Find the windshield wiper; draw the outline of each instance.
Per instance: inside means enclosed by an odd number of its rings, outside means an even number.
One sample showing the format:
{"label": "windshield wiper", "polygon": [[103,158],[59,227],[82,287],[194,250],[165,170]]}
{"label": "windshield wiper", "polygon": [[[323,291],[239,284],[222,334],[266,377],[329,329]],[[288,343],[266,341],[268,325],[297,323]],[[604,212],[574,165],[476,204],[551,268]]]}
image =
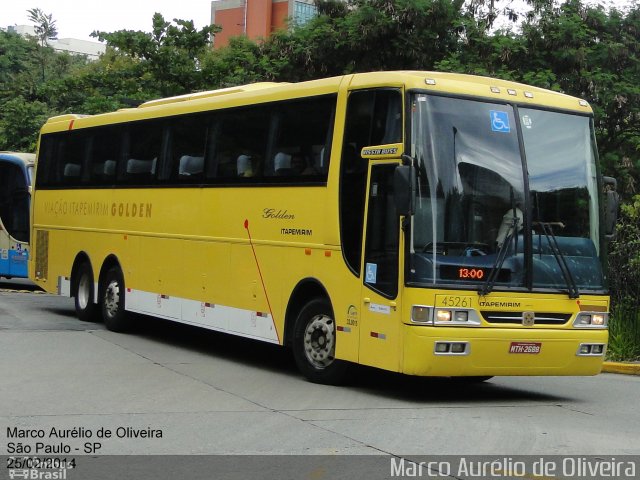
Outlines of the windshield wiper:
{"label": "windshield wiper", "polygon": [[559,266],[568,289],[569,298],[575,299],[580,297],[579,291],[565,258],[558,245],[557,240],[552,228],[553,224],[564,228],[564,224],[560,223],[555,223],[538,221],[533,223],[534,226],[539,226],[545,236],[553,254]]}
{"label": "windshield wiper", "polygon": [[503,264],[512,239],[515,239],[516,249],[517,252],[517,229],[520,219],[515,214],[512,220],[512,224],[509,228],[509,232],[501,245],[500,245],[496,259],[488,276],[483,285],[479,288],[478,293],[481,296],[485,296],[491,292],[497,280]]}

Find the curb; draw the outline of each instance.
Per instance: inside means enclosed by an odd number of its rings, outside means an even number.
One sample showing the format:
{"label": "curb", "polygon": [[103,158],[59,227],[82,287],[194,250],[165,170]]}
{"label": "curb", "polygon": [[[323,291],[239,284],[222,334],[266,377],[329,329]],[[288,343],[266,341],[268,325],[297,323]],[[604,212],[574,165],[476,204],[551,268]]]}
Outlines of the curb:
{"label": "curb", "polygon": [[633,363],[611,362],[604,362],[602,370],[603,373],[612,373],[634,375],[640,375],[640,363]]}

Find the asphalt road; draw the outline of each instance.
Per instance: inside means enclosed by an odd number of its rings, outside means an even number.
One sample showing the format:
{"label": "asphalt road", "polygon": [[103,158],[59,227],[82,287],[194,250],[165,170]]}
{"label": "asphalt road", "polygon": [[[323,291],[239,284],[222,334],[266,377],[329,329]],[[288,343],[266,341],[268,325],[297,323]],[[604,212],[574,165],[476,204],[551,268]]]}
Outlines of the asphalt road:
{"label": "asphalt road", "polygon": [[[139,316],[134,334],[118,334],[106,330],[103,325],[75,320],[72,300],[30,291],[29,284],[0,281],[0,454],[11,454],[7,447],[18,440],[7,437],[25,429],[44,430],[44,444],[67,444],[75,455],[83,453],[87,441],[99,443],[93,454],[106,455],[228,454],[261,455],[285,454],[316,455],[556,455],[640,455],[640,377],[610,374],[584,378],[566,377],[497,377],[486,383],[466,386],[447,381],[408,377],[361,367],[350,385],[342,387],[319,386],[306,382],[296,370],[289,352],[278,347]],[[76,438],[51,438],[51,429],[76,431]]]}

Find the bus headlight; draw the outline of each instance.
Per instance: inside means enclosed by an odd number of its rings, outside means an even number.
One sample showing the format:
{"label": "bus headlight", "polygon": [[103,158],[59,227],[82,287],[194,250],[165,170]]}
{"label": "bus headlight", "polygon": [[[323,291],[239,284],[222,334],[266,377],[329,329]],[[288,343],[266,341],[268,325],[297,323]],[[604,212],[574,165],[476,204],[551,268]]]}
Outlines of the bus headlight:
{"label": "bus headlight", "polygon": [[467,322],[469,317],[468,312],[469,311],[455,311],[454,314],[454,321],[457,322]]}
{"label": "bus headlight", "polygon": [[608,323],[608,313],[594,312],[580,312],[577,316],[573,324],[574,327],[579,328],[605,328]]}
{"label": "bus headlight", "polygon": [[431,323],[431,307],[416,305],[412,306],[411,321],[415,323]]}
{"label": "bus headlight", "polygon": [[472,309],[456,309],[436,308],[431,306],[417,305],[413,305],[411,311],[411,322],[416,324],[431,325],[462,326],[480,326],[481,323],[480,318],[476,311]]}

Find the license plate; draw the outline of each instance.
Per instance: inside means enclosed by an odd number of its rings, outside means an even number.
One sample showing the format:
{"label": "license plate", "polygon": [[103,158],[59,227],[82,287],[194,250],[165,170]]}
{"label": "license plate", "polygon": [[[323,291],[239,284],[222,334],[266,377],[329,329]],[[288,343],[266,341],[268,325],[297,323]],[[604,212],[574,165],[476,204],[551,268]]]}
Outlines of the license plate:
{"label": "license plate", "polygon": [[542,344],[539,342],[512,342],[509,349],[509,353],[514,354],[536,354],[540,353]]}

